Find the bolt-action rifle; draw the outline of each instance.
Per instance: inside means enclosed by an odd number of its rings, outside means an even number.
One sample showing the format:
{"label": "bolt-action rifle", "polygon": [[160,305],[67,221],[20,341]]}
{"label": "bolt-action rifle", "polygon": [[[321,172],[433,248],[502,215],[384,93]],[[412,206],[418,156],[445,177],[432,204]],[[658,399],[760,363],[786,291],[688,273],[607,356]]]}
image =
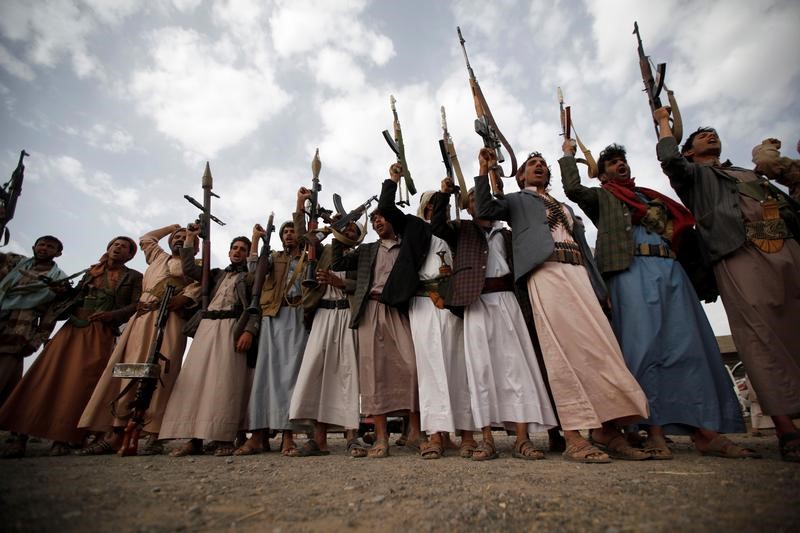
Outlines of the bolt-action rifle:
{"label": "bolt-action rifle", "polygon": [[482,138],[484,142],[484,147],[494,150],[496,154],[497,165],[489,171],[489,176],[492,192],[495,196],[502,196],[502,187],[498,185],[498,180],[505,176],[501,165],[505,160],[501,148],[507,149],[511,163],[511,168],[509,176],[513,177],[517,171],[517,161],[512,148],[498,127],[479,85],[469,61],[460,27],[456,28],[469,75],[469,82],[471,89],[477,117],[475,121],[475,130]]}
{"label": "bolt-action rifle", "polygon": [[468,202],[468,189],[466,185],[457,155],[452,138],[448,130],[445,110],[444,106],[441,106],[441,125],[443,133],[442,137],[439,141],[440,150],[442,154],[447,176],[454,185],[454,195],[456,199],[456,219],[460,221],[460,209],[466,209]]}
{"label": "bolt-action rifle", "polygon": [[397,161],[402,167],[402,179],[398,187],[398,196],[397,205],[404,206],[410,206],[409,195],[413,195],[417,192],[407,164],[403,139],[401,128],[396,107],[396,100],[393,95],[390,95],[390,105],[393,115],[393,121],[394,139],[389,133],[387,129],[382,131],[385,140],[397,157]]}
{"label": "bolt-action rifle", "polygon": [[0,239],[2,243],[0,246],[4,246],[9,242],[10,234],[7,225],[14,216],[18,198],[21,194],[23,180],[25,167],[23,163],[23,158],[30,155],[23,149],[20,153],[18,164],[9,180],[0,190]]}
{"label": "bolt-action rifle", "polygon": [[[660,63],[655,65],[656,75],[654,78],[651,58],[645,54],[642,41],[638,27],[638,22],[634,22],[634,28],[633,32],[636,36],[638,44],[639,65],[644,85],[644,92],[646,92],[651,110],[651,114],[663,106],[660,98],[662,89],[666,89],[672,116],[672,123],[671,128],[676,141],[680,144],[682,137],[682,121],[679,109],[673,92],[664,83],[666,67],[666,63]],[[657,138],[659,134],[657,122],[653,119]]]}
{"label": "bolt-action rifle", "polygon": [[116,363],[112,373],[113,377],[131,379],[130,383],[123,389],[118,398],[123,397],[132,386],[137,385],[135,397],[128,405],[129,419],[124,431],[123,442],[118,452],[119,457],[137,455],[139,438],[145,423],[145,416],[158,383],[161,379],[161,361],[165,361],[164,370],[165,374],[169,372],[169,361],[161,352],[165,329],[169,313],[168,305],[175,291],[175,286],[167,285],[161,300],[155,325],[155,334],[149,348],[148,355],[145,363]]}
{"label": "bolt-action rifle", "polygon": [[566,139],[570,139],[572,131],[574,131],[576,141],[581,150],[585,158],[576,158],[577,162],[585,164],[588,168],[589,177],[596,178],[598,174],[598,169],[597,164],[591,152],[582,142],[572,122],[571,106],[564,106],[564,96],[561,87],[557,87],[557,93],[560,109],[560,116],[562,131],[561,135]]}
{"label": "bolt-action rifle", "polygon": [[211,213],[211,196],[220,197],[212,191],[213,185],[213,178],[211,174],[209,163],[207,161],[202,179],[203,197],[203,204],[201,204],[189,195],[184,195],[184,198],[201,211],[196,221],[200,228],[199,234],[203,241],[202,246],[202,279],[201,277],[202,310],[206,311],[210,302],[211,292],[210,272],[211,254],[211,242],[210,235],[211,231],[210,222],[213,221],[221,226],[226,224],[212,214]]}

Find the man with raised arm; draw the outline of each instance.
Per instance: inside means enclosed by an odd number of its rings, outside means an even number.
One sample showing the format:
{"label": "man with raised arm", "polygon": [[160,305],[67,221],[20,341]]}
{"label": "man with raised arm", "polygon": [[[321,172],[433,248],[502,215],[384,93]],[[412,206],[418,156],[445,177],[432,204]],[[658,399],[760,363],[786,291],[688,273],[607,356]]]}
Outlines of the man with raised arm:
{"label": "man with raised arm", "polygon": [[[141,454],[162,454],[163,446],[158,437],[164,412],[181,367],[187,337],[182,332],[185,322],[185,311],[199,301],[201,288],[199,283],[186,276],[183,270],[180,254],[187,236],[187,230],[176,223],[146,233],[140,239],[140,245],[148,265],[142,282],[143,290],[135,313],[126,324],[106,367],[78,423],[78,427],[107,434],[82,451],[83,455],[113,454],[122,443],[122,432],[127,423],[128,406],[136,394],[136,387],[129,389],[125,395],[120,395],[127,381],[111,376],[115,363],[145,363],[156,330],[155,325],[161,300],[168,285],[176,287],[175,294],[168,304],[169,314],[165,328],[161,352],[169,361],[169,372],[162,372],[161,379],[153,395],[145,420],[144,431],[150,433]],[[168,235],[169,252],[165,251],[158,242]],[[200,249],[196,246],[191,249],[193,256]]]}
{"label": "man with raised arm", "polygon": [[784,461],[800,462],[800,433],[791,419],[800,414],[800,330],[797,326],[797,318],[800,314],[800,245],[797,241],[800,230],[799,204],[752,171],[721,162],[721,141],[714,128],[701,128],[690,135],[680,150],[669,125],[669,108],[660,108],[653,113],[659,127],[658,158],[674,190],[694,215],[707,259],[713,270],[737,350],[765,413],[771,416],[776,428],[781,456]]}

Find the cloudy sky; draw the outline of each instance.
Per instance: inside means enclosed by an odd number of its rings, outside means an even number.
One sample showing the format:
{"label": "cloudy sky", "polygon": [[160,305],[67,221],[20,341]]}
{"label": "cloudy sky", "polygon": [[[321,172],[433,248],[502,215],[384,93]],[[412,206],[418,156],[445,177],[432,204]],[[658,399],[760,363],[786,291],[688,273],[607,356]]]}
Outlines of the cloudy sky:
{"label": "cloudy sky", "polygon": [[[522,159],[531,150],[543,151],[555,168],[560,148],[556,86],[561,86],[572,109],[576,128],[595,154],[612,141],[625,144],[637,183],[671,193],[655,159],[655,137],[638,69],[633,21],[638,20],[648,54],[668,64],[667,84],[676,92],[689,131],[700,125],[716,125],[722,137],[724,154],[741,166],[750,166],[750,148],[769,135],[783,140],[789,156],[800,134],[798,2],[789,0],[742,1],[500,1],[232,0],[2,0],[0,8],[0,171],[9,176],[23,147],[31,154],[8,249],[25,253],[38,235],[55,234],[66,243],[60,266],[71,273],[97,260],[107,240],[120,233],[136,237],[153,228],[192,221],[197,211],[182,198],[187,193],[201,200],[200,176],[208,159],[214,176],[216,215],[229,225],[213,228],[214,263],[224,264],[230,237],[247,233],[273,209],[278,220],[288,219],[297,187],[310,184],[310,162],[316,147],[320,148],[323,205],[338,191],[350,207],[377,193],[393,157],[380,133],[391,126],[389,94],[396,95],[411,172],[420,191],[437,187],[444,171],[438,149],[440,104],[446,107],[451,131],[466,175],[474,175],[480,140],[473,130],[474,111],[455,27],[461,25],[475,71],[499,125]],[[708,311],[718,335],[729,332],[721,307],[711,306]],[[144,270],[141,254],[130,264]],[[553,193],[564,199],[557,179]]]}

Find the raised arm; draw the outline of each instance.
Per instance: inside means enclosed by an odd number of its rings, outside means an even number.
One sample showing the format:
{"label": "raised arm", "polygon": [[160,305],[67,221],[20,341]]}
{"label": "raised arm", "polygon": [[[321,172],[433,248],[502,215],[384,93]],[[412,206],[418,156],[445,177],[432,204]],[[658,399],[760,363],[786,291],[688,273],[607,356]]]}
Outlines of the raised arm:
{"label": "raised arm", "polygon": [[503,198],[493,198],[491,194],[488,178],[488,174],[490,169],[497,165],[496,155],[494,151],[486,148],[481,148],[479,155],[479,176],[475,177],[475,186],[476,212],[477,218],[488,220],[503,220],[508,221],[510,216],[507,201]]}
{"label": "raised arm", "polygon": [[434,194],[432,199],[433,211],[431,219],[431,228],[433,234],[447,242],[451,249],[456,250],[458,233],[448,219],[448,211],[449,201],[452,191],[452,183],[449,178],[445,178],[442,182],[442,187],[441,191]]}
{"label": "raised arm", "polygon": [[402,167],[399,163],[395,163],[390,166],[389,172],[390,178],[383,182],[381,192],[379,199],[378,208],[385,219],[390,222],[395,231],[399,234],[404,234],[406,223],[405,215],[396,205],[394,201],[397,187],[402,175]]}
{"label": "raised arm", "polygon": [[697,175],[696,166],[681,155],[678,149],[678,144],[669,125],[669,108],[662,107],[654,111],[654,117],[657,122],[659,130],[659,140],[657,146],[657,156],[664,172],[669,178],[672,188],[683,198],[681,193],[690,189]]}
{"label": "raised arm", "polygon": [[189,224],[187,228],[187,236],[183,246],[180,251],[181,267],[185,276],[198,281],[202,280],[202,267],[195,262],[195,257],[194,250],[195,242],[200,230],[199,225],[193,224]]}
{"label": "raised arm", "polygon": [[596,224],[599,218],[599,189],[595,187],[587,187],[581,184],[579,171],[575,157],[575,148],[574,141],[566,138],[562,146],[564,155],[559,161],[563,188],[566,195],[570,200],[578,204],[591,220]]}

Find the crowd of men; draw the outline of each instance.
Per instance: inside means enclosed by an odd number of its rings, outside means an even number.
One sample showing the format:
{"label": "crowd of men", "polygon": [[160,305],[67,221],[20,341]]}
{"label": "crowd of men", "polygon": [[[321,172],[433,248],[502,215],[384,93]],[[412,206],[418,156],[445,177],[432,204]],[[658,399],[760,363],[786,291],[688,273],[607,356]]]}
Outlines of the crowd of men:
{"label": "crowd of men", "polygon": [[[773,419],[782,460],[800,462],[800,434],[792,419],[800,414],[800,285],[799,162],[779,155],[780,142],[770,138],[754,149],[755,171],[721,162],[721,141],[713,128],[699,128],[680,148],[670,129],[667,107],[653,114],[659,126],[658,159],[681,203],[635,183],[622,146],[611,143],[598,157],[599,184],[582,184],[572,139],[565,139],[558,163],[564,192],[599,229],[594,253],[587,243],[581,217],[550,194],[552,171],[541,154],[532,152],[515,175],[519,191],[492,195],[488,179],[498,166],[495,151],[483,148],[466,210],[472,219],[449,220],[453,183],[445,178],[440,190],[423,193],[416,215],[403,213],[394,202],[403,168],[393,164],[369,219],[378,239],[364,244],[367,224],[349,223],[326,244],[307,225],[305,206],[313,191],[300,187],[293,217],[277,230],[283,249],[270,252],[267,277],[254,280],[264,229],[256,224],[251,237],[235,237],[229,247],[229,266],[210,270],[211,303],[198,311],[203,270],[197,261],[199,227],[172,225],[149,231],[136,242],[124,235],[111,240],[99,261],[88,268],[74,288],[61,282],[66,276],[55,263],[63,244],[52,235],[36,239],[31,258],[2,253],[0,269],[0,428],[13,432],[3,457],[23,457],[29,435],[52,440],[51,455],[113,453],[120,448],[135,389],[112,375],[115,364],[145,362],[153,339],[158,311],[167,287],[174,286],[161,349],[169,364],[145,414],[147,439],[139,453],[162,454],[164,440],[181,440],[170,455],[251,455],[268,450],[271,436],[280,432],[283,456],[329,455],[328,431],[345,431],[349,457],[383,458],[390,455],[388,417],[404,416],[406,430],[402,440],[426,459],[437,459],[454,447],[462,458],[483,461],[498,457],[492,431],[502,428],[516,435],[511,456],[528,461],[546,457],[529,435],[548,431],[550,451],[560,451],[566,460],[588,463],[673,459],[668,434],[689,434],[699,454],[730,458],[759,458],[759,453],[736,444],[724,435],[746,431],[741,411],[700,299],[721,296],[735,343],[764,412]],[[301,284],[311,247],[316,254],[316,284]],[[144,275],[124,266],[141,248],[148,265]],[[370,447],[358,435],[364,416],[375,426]],[[21,361],[44,344],[44,350],[23,378]],[[254,313],[250,292],[263,282]],[[769,177],[789,186],[789,196],[770,183]],[[294,440],[297,432],[310,434],[299,446]],[[57,320],[67,321],[49,341]],[[194,338],[184,358],[188,335]]]}

